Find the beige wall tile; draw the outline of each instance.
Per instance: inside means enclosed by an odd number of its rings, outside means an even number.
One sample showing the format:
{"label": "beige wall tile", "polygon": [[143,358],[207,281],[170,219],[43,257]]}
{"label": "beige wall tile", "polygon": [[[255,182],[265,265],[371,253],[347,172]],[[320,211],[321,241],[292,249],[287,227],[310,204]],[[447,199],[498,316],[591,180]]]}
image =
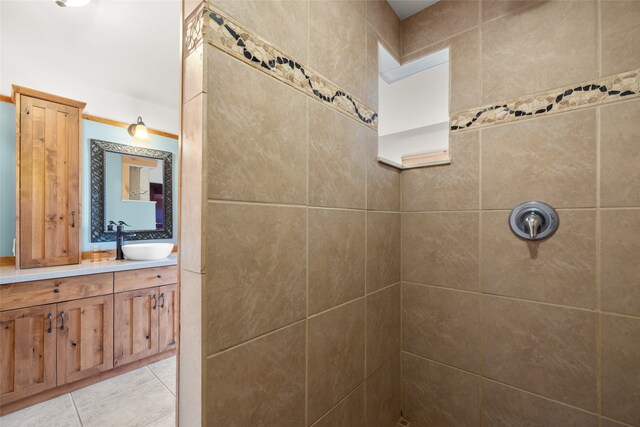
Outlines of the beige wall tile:
{"label": "beige wall tile", "polygon": [[606,315],[602,315],[601,319],[602,349],[602,376],[601,380],[602,388],[602,415],[634,425],[640,425],[640,318],[636,318]]}
{"label": "beige wall tile", "polygon": [[207,339],[207,354],[211,354],[304,318],[306,307],[306,212],[305,208],[222,203],[209,202],[208,217],[213,219],[210,223],[207,237],[209,270],[206,285]]}
{"label": "beige wall tile", "polygon": [[403,417],[419,426],[440,427],[463,426],[472,426],[479,425],[479,377],[447,366],[426,360],[408,353],[403,353],[403,375],[402,382],[403,408]]}
{"label": "beige wall tile", "polygon": [[367,326],[366,353],[367,375],[371,375],[374,371],[378,369],[394,355],[400,351],[401,335],[401,300],[400,283],[382,291],[371,294],[366,297],[366,316]]}
{"label": "beige wall tile", "polygon": [[495,297],[483,296],[482,330],[483,338],[483,368],[485,376],[568,404],[592,411],[596,410],[596,314],[591,312]]}
{"label": "beige wall tile", "polygon": [[376,131],[368,129],[364,129],[367,147],[367,209],[373,210],[396,211],[400,211],[400,195],[401,175],[399,170],[384,164],[377,161],[378,149],[378,135]]}
{"label": "beige wall tile", "polygon": [[[203,43],[189,55],[183,62],[183,76],[182,81],[183,87],[182,100],[184,104],[202,92],[206,92],[204,82],[204,75],[205,71],[204,62],[204,50],[212,48]],[[186,113],[183,117],[187,118]],[[198,130],[202,130],[201,126]]]}
{"label": "beige wall tile", "polygon": [[305,323],[301,322],[207,359],[207,425],[217,426],[236,425],[248,426],[257,425],[299,426],[304,424],[305,416]]}
{"label": "beige wall tile", "polygon": [[400,20],[386,0],[367,0],[367,21],[376,31],[385,42],[394,50],[399,53],[401,50],[401,27]]}
{"label": "beige wall tile", "polygon": [[601,287],[602,309],[606,311],[636,315],[640,315],[640,255],[640,210],[602,210],[601,217]]}
{"label": "beige wall tile", "polygon": [[403,265],[403,280],[431,285],[470,290],[477,290],[479,277],[479,212],[443,212],[441,213],[403,213],[402,259]]}
{"label": "beige wall tile", "polygon": [[501,101],[591,79],[598,76],[597,51],[597,2],[590,0],[582,1],[548,1],[526,10],[526,13],[506,15],[483,25],[482,48],[483,103],[488,103]]}
{"label": "beige wall tile", "polygon": [[446,165],[406,170],[402,174],[402,206],[404,211],[454,210],[479,209],[479,131],[454,134],[450,135],[450,152],[452,160],[451,165]]}
{"label": "beige wall tile", "polygon": [[557,208],[582,207],[595,207],[596,199],[596,125],[595,110],[588,109],[550,117],[534,119],[481,130],[482,146],[482,208],[487,209],[511,209],[520,203],[529,200],[541,200]]}
{"label": "beige wall tile", "polygon": [[409,62],[449,47],[450,99],[449,112],[455,112],[481,106],[479,55],[479,39],[480,31],[476,28],[438,43],[434,44],[410,54],[403,56],[403,62]]}
{"label": "beige wall tile", "polygon": [[640,67],[640,28],[638,24],[640,20],[640,2],[634,0],[626,1],[616,0],[618,1],[601,1],[601,14],[602,72],[604,76],[627,71]]}
{"label": "beige wall tile", "polygon": [[[640,207],[640,120],[640,99],[635,101],[612,104],[601,108],[601,206],[614,207]],[[640,2],[636,3],[640,6]]]}
{"label": "beige wall tile", "polygon": [[547,0],[482,0],[482,17],[484,22],[508,14],[523,14],[527,12],[522,8],[537,4]]}
{"label": "beige wall tile", "polygon": [[[366,95],[363,101],[364,101],[366,105],[376,111],[378,111],[378,78],[379,74],[378,67],[378,40],[379,36],[371,25],[367,25],[367,44],[366,73],[365,77],[366,83],[365,87]],[[376,133],[376,140],[377,138],[377,132],[373,131]]]}
{"label": "beige wall tile", "polygon": [[365,336],[365,299],[361,299],[321,314],[308,320],[308,391],[307,395],[308,423],[314,422],[330,409],[364,380]]}
{"label": "beige wall tile", "polygon": [[309,314],[317,313],[363,295],[365,291],[365,212],[325,209],[309,209],[309,267],[308,306]]}
{"label": "beige wall tile", "polygon": [[625,424],[619,423],[615,421],[601,417],[600,418],[600,427],[626,427],[629,425]]}
{"label": "beige wall tile", "polygon": [[334,407],[318,421],[312,427],[365,427],[365,389],[364,384],[361,384],[343,400]]}
{"label": "beige wall tile", "polygon": [[195,272],[203,272],[205,267],[204,260],[204,245],[203,241],[204,225],[202,217],[203,212],[206,208],[205,179],[203,173],[204,167],[202,158],[203,144],[205,137],[203,111],[206,107],[206,94],[202,94],[188,101],[183,107],[182,139],[180,157],[180,178],[182,183],[179,196],[181,206],[189,206],[189,209],[182,209],[177,216],[180,222],[180,231],[179,250],[182,268]]}
{"label": "beige wall tile", "polygon": [[400,416],[401,410],[401,383],[400,352],[399,352],[370,376],[366,379],[366,423],[367,427],[387,427],[394,426],[397,422]]}
{"label": "beige wall tile", "polygon": [[309,101],[309,204],[313,206],[360,208],[365,208],[366,180],[366,171],[367,165],[365,161],[367,150],[364,131],[365,127],[359,124],[354,120],[314,101]]}
{"label": "beige wall tile", "polygon": [[205,3],[201,0],[184,0],[183,3],[183,18],[187,18],[193,11],[202,4]]}
{"label": "beige wall tile", "polygon": [[483,425],[498,427],[526,426],[535,427],[594,427],[598,425],[596,416],[559,403],[485,379],[482,382],[482,417]]}
{"label": "beige wall tile", "polygon": [[529,242],[521,240],[513,234],[508,224],[509,211],[486,211],[482,213],[481,278],[482,292],[586,308],[596,308],[596,210],[559,210],[560,227],[552,237],[542,242]]}
{"label": "beige wall tile", "polygon": [[257,0],[212,0],[213,5],[218,7],[259,36],[275,45],[294,58],[304,62],[308,61],[308,2],[296,0],[271,0],[267,1]]}
{"label": "beige wall tile", "polygon": [[208,139],[208,198],[219,199],[306,204],[307,143],[306,96],[301,93],[215,49],[211,49],[207,59],[209,64],[209,89],[216,94],[208,97],[207,117]]}
{"label": "beige wall tile", "polygon": [[367,292],[371,292],[400,281],[400,259],[401,213],[395,213],[367,212],[367,251],[366,256],[367,288]]}
{"label": "beige wall tile", "polygon": [[[345,90],[363,100],[366,96],[366,80],[362,78],[366,69],[366,38],[366,1],[357,1],[338,0],[336,1],[311,1],[309,12],[309,66]],[[335,42],[340,39],[340,43]]]}
{"label": "beige wall tile", "polygon": [[469,371],[480,372],[480,295],[471,293],[404,283],[402,296],[403,300],[402,326],[403,350],[415,354]]}
{"label": "beige wall tile", "polygon": [[180,397],[177,401],[180,425],[201,425],[203,421],[204,406],[203,401],[203,394],[205,363],[203,352],[204,342],[202,332],[202,282],[206,276],[181,269],[180,275],[180,296],[179,300],[180,308],[180,339],[178,364]]}
{"label": "beige wall tile", "polygon": [[402,32],[403,56],[408,54],[472,28],[479,24],[479,1],[444,0],[402,21]]}

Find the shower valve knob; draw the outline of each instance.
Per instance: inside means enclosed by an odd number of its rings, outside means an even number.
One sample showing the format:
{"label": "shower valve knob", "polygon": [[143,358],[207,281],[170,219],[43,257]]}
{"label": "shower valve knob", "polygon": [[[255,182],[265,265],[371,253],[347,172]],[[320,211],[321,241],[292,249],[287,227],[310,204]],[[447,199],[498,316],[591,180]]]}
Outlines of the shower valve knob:
{"label": "shower valve knob", "polygon": [[559,219],[558,214],[555,209],[545,203],[537,201],[529,201],[521,204],[515,207],[511,212],[509,219],[509,224],[514,234],[524,240],[535,241],[543,240],[552,236],[559,226]]}

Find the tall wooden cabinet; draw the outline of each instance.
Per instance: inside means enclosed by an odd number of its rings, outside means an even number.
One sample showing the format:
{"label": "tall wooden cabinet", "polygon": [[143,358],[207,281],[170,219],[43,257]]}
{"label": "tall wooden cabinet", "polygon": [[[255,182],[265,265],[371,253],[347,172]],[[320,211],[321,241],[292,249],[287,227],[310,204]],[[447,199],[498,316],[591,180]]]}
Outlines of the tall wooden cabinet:
{"label": "tall wooden cabinet", "polygon": [[16,186],[16,236],[17,240],[16,263],[17,268],[26,268],[80,263],[81,189],[81,119],[85,103],[13,85],[13,99],[16,106],[16,157],[17,161]]}

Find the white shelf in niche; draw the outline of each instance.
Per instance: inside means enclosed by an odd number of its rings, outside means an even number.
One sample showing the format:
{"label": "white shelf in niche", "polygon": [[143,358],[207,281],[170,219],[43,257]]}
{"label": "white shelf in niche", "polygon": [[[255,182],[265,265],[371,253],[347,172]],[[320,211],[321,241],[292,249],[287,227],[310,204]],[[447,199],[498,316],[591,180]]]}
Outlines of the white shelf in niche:
{"label": "white shelf in niche", "polygon": [[385,135],[379,137],[378,160],[380,162],[402,170],[407,169],[450,164],[451,162],[448,149],[442,147],[448,147],[449,129],[449,122],[445,121],[396,133]]}

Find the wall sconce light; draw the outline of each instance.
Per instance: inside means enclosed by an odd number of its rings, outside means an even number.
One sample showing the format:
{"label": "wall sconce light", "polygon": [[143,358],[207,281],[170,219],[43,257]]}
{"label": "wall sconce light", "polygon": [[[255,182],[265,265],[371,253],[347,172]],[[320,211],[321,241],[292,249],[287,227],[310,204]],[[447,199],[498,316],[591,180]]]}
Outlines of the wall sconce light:
{"label": "wall sconce light", "polygon": [[128,132],[134,139],[139,140],[148,140],[148,132],[146,126],[142,120],[141,116],[139,116],[136,124],[131,124],[128,128]]}

